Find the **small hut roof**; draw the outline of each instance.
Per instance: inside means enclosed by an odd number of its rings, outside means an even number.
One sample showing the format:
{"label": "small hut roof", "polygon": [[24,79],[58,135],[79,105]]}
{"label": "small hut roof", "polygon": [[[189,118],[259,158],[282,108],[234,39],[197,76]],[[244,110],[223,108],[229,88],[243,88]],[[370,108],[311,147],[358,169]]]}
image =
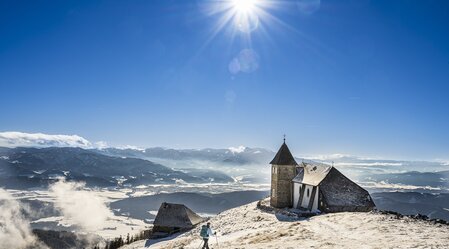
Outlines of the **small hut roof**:
{"label": "small hut roof", "polygon": [[292,180],[295,182],[315,186],[319,185],[324,179],[326,177],[333,167],[325,164],[319,164],[313,163],[315,164],[307,163],[302,163],[302,167],[299,167],[299,172],[295,178]]}
{"label": "small hut roof", "polygon": [[270,163],[270,164],[281,165],[298,165],[294,158],[285,142],[284,140],[284,142],[277,153],[273,159]]}
{"label": "small hut roof", "polygon": [[153,224],[157,226],[169,227],[190,228],[199,223],[203,221],[203,218],[198,215],[183,204],[168,203],[165,202],[161,204],[156,217]]}

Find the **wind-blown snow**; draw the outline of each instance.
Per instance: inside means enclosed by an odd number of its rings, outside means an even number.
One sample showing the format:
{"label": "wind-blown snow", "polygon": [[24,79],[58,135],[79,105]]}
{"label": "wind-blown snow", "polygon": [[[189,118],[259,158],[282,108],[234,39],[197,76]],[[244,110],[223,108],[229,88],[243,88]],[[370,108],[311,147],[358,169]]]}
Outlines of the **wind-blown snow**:
{"label": "wind-blown snow", "polygon": [[102,227],[105,222],[113,217],[113,214],[100,197],[89,191],[83,189],[85,184],[64,181],[61,178],[59,181],[51,185],[50,188],[51,193],[56,197],[55,200],[56,207],[61,211],[63,215],[85,230],[90,232],[95,231]]}
{"label": "wind-blown snow", "polygon": [[[211,248],[218,248],[216,244],[218,238],[219,248],[281,248],[285,249],[302,248],[428,248],[446,248],[449,243],[449,226],[433,224],[428,222],[409,219],[396,219],[392,216],[374,213],[339,213],[319,215],[307,219],[295,220],[289,217],[263,212],[256,208],[256,202],[226,211],[216,216],[210,220],[214,229],[219,233],[218,237],[210,239]],[[201,242],[198,227],[192,231],[179,236],[169,241],[164,241],[151,245],[150,248],[198,248]],[[123,248],[130,249],[139,249],[151,244],[147,241],[139,241]]]}
{"label": "wind-blown snow", "polygon": [[[61,212],[61,216],[44,217],[34,220],[25,220],[25,224],[31,224],[31,227],[48,222],[60,227],[64,227],[69,231],[73,231],[81,233],[93,233],[106,239],[111,239],[120,236],[124,236],[128,233],[133,234],[139,231],[151,228],[152,226],[142,220],[120,215],[114,215],[107,206],[110,202],[126,198],[133,191],[130,189],[112,190],[106,189],[90,189],[79,183],[68,182],[58,182],[57,185],[47,190],[13,190],[9,189],[5,192],[13,201],[18,200],[35,200],[53,203],[57,209]],[[2,205],[4,196],[0,187],[0,238],[2,238],[1,215],[7,213]],[[11,224],[21,225],[20,220],[14,219]],[[8,227],[12,228],[14,227],[8,224]],[[0,249],[3,249],[1,242]]]}
{"label": "wind-blown snow", "polygon": [[0,189],[0,249],[21,248],[30,247],[38,249],[39,248],[47,248],[47,247],[39,243],[34,235],[32,234],[30,225],[28,220],[26,220],[21,211],[22,208],[19,202],[12,197],[9,193],[2,189]]}

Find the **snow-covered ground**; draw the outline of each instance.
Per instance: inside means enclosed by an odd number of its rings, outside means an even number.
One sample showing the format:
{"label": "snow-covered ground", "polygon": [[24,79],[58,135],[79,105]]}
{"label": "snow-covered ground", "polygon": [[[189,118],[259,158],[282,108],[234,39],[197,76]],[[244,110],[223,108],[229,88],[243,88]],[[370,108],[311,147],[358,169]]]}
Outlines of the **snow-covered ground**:
{"label": "snow-covered ground", "polygon": [[[228,210],[214,217],[210,221],[218,234],[217,238],[210,238],[210,248],[280,248],[285,249],[292,248],[355,248],[359,249],[370,248],[449,248],[449,226],[420,221],[408,218],[398,219],[392,216],[375,213],[337,213],[320,215],[305,219],[295,220],[289,217],[269,213],[259,210],[254,203]],[[152,248],[199,248],[201,241],[199,237],[199,225],[198,228],[170,240],[156,242],[146,241],[138,241],[123,248],[129,249]]]}

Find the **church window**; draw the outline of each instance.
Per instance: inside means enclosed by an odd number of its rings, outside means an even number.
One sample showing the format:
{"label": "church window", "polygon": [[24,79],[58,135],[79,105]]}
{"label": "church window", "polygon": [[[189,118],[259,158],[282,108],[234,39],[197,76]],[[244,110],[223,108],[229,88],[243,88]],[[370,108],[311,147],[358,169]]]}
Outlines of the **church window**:
{"label": "church window", "polygon": [[275,189],[273,187],[272,192],[272,197],[276,197]]}
{"label": "church window", "polygon": [[310,195],[310,191],[308,187],[307,192],[307,197],[311,196]]}

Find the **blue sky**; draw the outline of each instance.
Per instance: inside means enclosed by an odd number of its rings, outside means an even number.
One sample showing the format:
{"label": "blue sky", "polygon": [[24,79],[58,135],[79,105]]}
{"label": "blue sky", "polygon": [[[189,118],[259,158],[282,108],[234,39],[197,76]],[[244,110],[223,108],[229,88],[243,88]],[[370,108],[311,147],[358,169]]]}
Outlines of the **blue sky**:
{"label": "blue sky", "polygon": [[[449,159],[449,1],[382,0],[374,1],[355,0],[337,1],[257,1],[258,26],[252,25],[252,31],[240,30],[233,20],[218,29],[223,13],[211,14],[210,1],[194,0],[107,1],[0,1],[0,131],[41,132],[51,134],[77,134],[93,141],[106,141],[112,145],[161,146],[181,148],[226,147],[240,145],[277,149],[285,132],[292,151],[301,155],[341,153],[408,159]],[[240,65],[241,71],[235,69],[235,62]]]}

